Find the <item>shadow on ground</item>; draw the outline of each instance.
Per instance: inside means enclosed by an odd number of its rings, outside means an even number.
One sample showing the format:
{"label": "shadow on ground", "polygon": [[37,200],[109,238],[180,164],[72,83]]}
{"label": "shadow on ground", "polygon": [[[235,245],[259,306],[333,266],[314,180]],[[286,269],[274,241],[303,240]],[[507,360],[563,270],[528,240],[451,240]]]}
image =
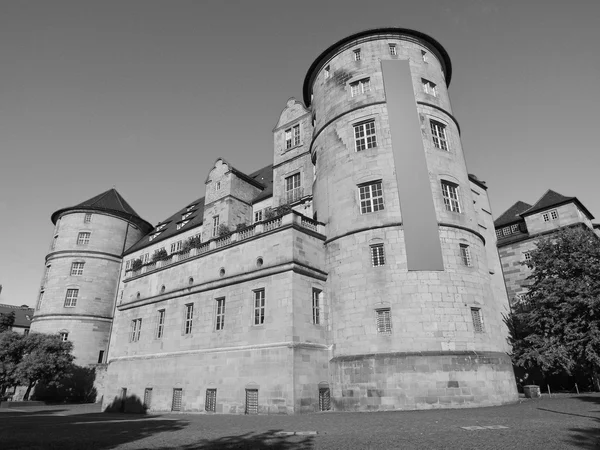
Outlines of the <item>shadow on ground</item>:
{"label": "shadow on ground", "polygon": [[[264,449],[277,450],[296,450],[309,449],[313,448],[314,436],[279,435],[280,430],[272,430],[258,434],[248,433],[235,436],[227,436],[214,439],[201,439],[194,443],[176,447],[177,449],[186,450],[194,450],[198,449],[207,450],[260,450]],[[172,449],[174,447],[164,447],[160,450]]]}
{"label": "shadow on ground", "polygon": [[[590,419],[591,425],[586,427],[569,428],[571,434],[566,441],[572,445],[584,449],[600,449],[600,410],[594,408],[600,405],[600,395],[583,395],[575,398],[582,402],[581,413],[562,413],[565,414],[582,417],[586,417]],[[584,405],[588,403],[592,405]]]}

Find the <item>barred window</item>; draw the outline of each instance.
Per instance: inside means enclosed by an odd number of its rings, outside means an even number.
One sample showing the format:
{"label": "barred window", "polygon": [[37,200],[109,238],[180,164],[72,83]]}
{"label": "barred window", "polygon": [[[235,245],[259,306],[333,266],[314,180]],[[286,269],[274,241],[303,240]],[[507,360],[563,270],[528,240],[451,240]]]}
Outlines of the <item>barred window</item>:
{"label": "barred window", "polygon": [[484,331],[483,322],[480,308],[471,308],[471,314],[474,330],[477,333],[483,333]]}
{"label": "barred window", "polygon": [[446,125],[440,122],[434,120],[430,120],[430,126],[432,135],[432,139],[435,147],[445,151],[449,150],[448,142],[446,130]]}
{"label": "barred window", "polygon": [[216,412],[216,399],[217,389],[206,389],[205,410],[209,412]]}
{"label": "barred window", "polygon": [[443,198],[445,207],[447,211],[460,213],[461,211],[459,199],[458,194],[458,185],[445,181],[441,181],[441,185]]}
{"label": "barred window", "polygon": [[91,234],[90,232],[79,232],[77,241],[77,245],[85,245],[89,244],[89,242]]}
{"label": "barred window", "polygon": [[359,186],[359,189],[361,214],[369,213],[379,211],[384,209],[384,203],[382,187],[382,181],[378,181],[372,183]]}
{"label": "barred window", "polygon": [[163,310],[159,310],[157,314],[157,322],[156,337],[157,339],[161,339],[163,337],[164,333],[165,319],[166,312],[163,308]]}
{"label": "barred window", "polygon": [[320,298],[322,291],[318,289],[314,288],[313,287],[312,294],[312,312],[313,324],[318,325],[320,324]]}
{"label": "barred window", "polygon": [[131,321],[130,336],[130,342],[135,342],[139,341],[141,330],[142,320],[143,319],[139,318]]}
{"label": "barred window", "polygon": [[471,267],[472,265],[472,261],[471,256],[470,249],[469,245],[464,244],[460,244],[460,250],[462,262],[464,266]]}
{"label": "barred window", "polygon": [[371,87],[370,78],[366,78],[350,83],[351,92],[351,96],[354,97],[358,95],[366,93],[371,91]]}
{"label": "barred window", "polygon": [[224,328],[225,310],[225,297],[216,299],[216,308],[215,329],[218,330],[223,330]]}
{"label": "barred window", "polygon": [[354,126],[355,147],[356,151],[362,151],[371,148],[377,147],[377,141],[375,128],[375,124],[374,120],[370,120],[359,124],[355,124]]}
{"label": "barred window", "polygon": [[193,304],[188,304],[186,305],[185,306],[185,311],[184,330],[184,334],[191,334],[192,330],[193,322]]}
{"label": "barred window", "polygon": [[67,289],[67,291],[65,299],[64,307],[75,307],[77,302],[78,295],[79,289]]}
{"label": "barred window", "polygon": [[376,309],[376,316],[377,334],[391,334],[392,329],[391,328],[391,313],[390,308],[385,308],[381,309]]}
{"label": "barred window", "polygon": [[83,275],[84,263],[82,262],[73,262],[71,266],[70,276],[78,276]]}
{"label": "barred window", "polygon": [[376,244],[370,246],[372,267],[383,266],[385,263],[384,248],[384,244]]}
{"label": "barred window", "polygon": [[253,325],[260,325],[264,324],[265,318],[265,289],[254,290],[254,314]]}

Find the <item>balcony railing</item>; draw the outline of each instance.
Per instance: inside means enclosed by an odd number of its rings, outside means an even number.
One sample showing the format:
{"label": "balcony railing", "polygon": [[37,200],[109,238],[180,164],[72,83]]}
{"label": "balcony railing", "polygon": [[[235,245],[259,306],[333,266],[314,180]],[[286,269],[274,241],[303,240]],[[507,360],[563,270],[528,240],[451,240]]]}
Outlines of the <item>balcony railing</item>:
{"label": "balcony railing", "polygon": [[145,264],[142,268],[135,271],[127,270],[125,274],[125,279],[127,279],[151,272],[168,266],[178,262],[198,256],[213,250],[219,249],[277,229],[286,226],[295,225],[312,231],[324,235],[324,225],[314,220],[304,216],[296,212],[292,211],[281,216],[260,222],[258,222],[240,231],[224,236],[212,239],[210,241],[202,243],[199,247],[194,248],[169,255],[166,259]]}

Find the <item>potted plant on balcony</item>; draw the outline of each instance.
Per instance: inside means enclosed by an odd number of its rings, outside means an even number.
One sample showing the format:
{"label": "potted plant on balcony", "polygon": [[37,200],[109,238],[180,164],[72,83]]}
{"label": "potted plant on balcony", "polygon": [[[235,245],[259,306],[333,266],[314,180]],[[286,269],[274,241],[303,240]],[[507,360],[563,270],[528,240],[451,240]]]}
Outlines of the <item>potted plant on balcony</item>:
{"label": "potted plant on balcony", "polygon": [[134,273],[135,272],[141,269],[143,264],[141,258],[136,258],[138,259],[134,259],[131,264],[131,269]]}
{"label": "potted plant on balcony", "polygon": [[154,262],[158,262],[167,259],[169,255],[168,255],[167,251],[163,248],[156,250],[152,256],[152,261]]}

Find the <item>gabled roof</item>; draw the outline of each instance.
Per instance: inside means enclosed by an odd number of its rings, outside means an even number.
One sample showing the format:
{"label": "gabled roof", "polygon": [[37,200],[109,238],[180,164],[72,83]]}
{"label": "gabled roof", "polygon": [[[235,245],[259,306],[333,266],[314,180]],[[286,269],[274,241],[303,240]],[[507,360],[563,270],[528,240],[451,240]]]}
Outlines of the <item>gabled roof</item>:
{"label": "gabled roof", "polygon": [[[203,222],[204,202],[205,198],[203,197],[189,203],[174,214],[159,223],[154,227],[142,238],[125,251],[124,255],[130,254],[134,252],[150,246],[174,236],[183,233],[200,226]],[[252,173],[247,175],[235,170],[237,176],[243,175],[243,179],[250,182],[250,184],[257,185],[265,189],[254,199],[252,203],[256,203],[272,196],[273,192],[273,165],[271,164]],[[193,212],[189,218],[190,222],[178,230],[176,225],[182,221],[182,216],[188,212]],[[149,238],[154,233],[155,233],[158,227],[164,224],[166,225],[158,236],[150,242]],[[188,210],[193,205],[193,209]],[[229,165],[230,169],[233,167]]]}
{"label": "gabled roof", "polygon": [[71,210],[80,210],[78,209],[106,212],[110,213],[131,221],[143,230],[147,232],[153,226],[141,218],[135,211],[116,190],[115,187],[74,206],[61,209],[53,213],[51,219],[54,225],[62,214]]}
{"label": "gabled roof", "polygon": [[579,208],[587,215],[590,220],[594,218],[591,214],[576,197],[567,197],[552,190],[548,189],[544,195],[530,208],[520,213],[522,217],[544,210],[571,202],[576,203]]}
{"label": "gabled roof", "polygon": [[34,309],[26,306],[20,306],[5,304],[0,304],[0,313],[5,315],[14,312],[15,314],[15,319],[13,327],[28,328],[30,327],[31,320],[34,314]]}
{"label": "gabled roof", "polygon": [[531,205],[521,201],[518,201],[508,209],[494,221],[494,227],[500,227],[515,222],[522,220],[520,214],[530,208],[531,208]]}

